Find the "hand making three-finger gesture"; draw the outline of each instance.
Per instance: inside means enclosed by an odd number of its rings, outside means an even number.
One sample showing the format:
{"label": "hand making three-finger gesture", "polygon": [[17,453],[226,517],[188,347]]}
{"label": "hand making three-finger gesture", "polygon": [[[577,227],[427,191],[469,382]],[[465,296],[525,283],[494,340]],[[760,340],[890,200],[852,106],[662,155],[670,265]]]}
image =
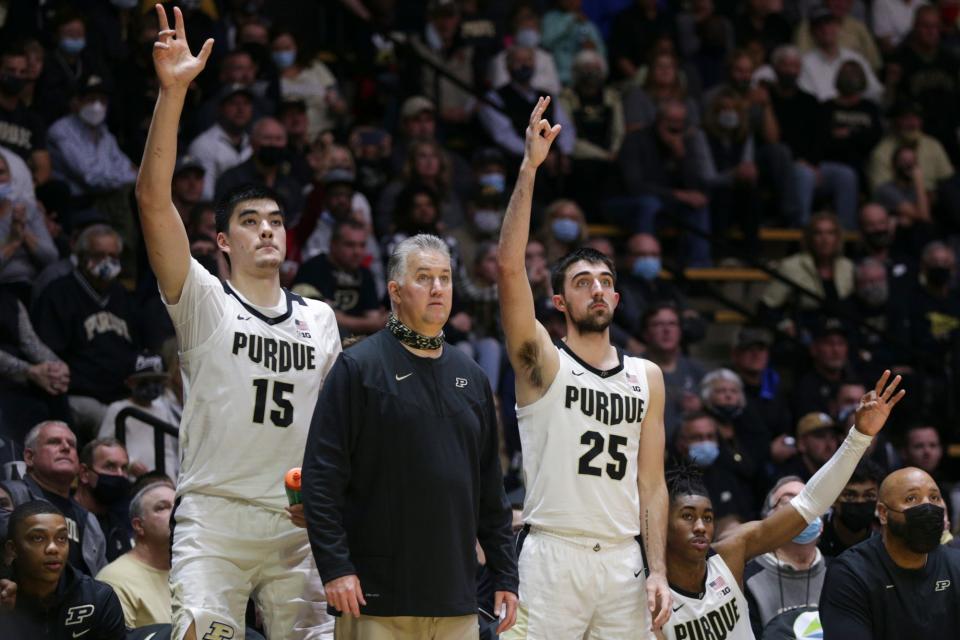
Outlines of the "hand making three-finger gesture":
{"label": "hand making three-finger gesture", "polygon": [[161,88],[166,90],[175,89],[185,90],[204,68],[214,45],[213,39],[207,39],[197,56],[191,54],[187,40],[182,12],[178,6],[173,8],[175,28],[170,28],[165,10],[162,5],[156,4],[159,26],[158,41],[154,44],[153,53],[154,64]]}
{"label": "hand making three-finger gesture", "polygon": [[532,112],[526,132],[524,163],[528,163],[534,168],[539,167],[547,157],[553,142],[560,132],[561,128],[560,124],[551,125],[543,116],[551,101],[551,97],[540,97]]}

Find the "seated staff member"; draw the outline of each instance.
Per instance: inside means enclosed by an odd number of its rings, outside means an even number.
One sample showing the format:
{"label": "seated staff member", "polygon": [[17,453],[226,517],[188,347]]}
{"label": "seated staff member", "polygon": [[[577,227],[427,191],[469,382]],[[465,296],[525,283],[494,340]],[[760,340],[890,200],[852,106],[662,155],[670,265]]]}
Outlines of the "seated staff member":
{"label": "seated staff member", "polygon": [[855,424],[836,453],[808,482],[801,493],[766,519],[747,523],[732,531],[728,537],[711,545],[714,531],[713,508],[705,488],[698,478],[684,471],[670,473],[667,479],[671,502],[669,516],[667,546],[667,575],[673,594],[673,614],[658,637],[674,640],[723,637],[729,640],[754,640],[747,603],[742,591],[744,567],[749,559],[777,548],[798,535],[811,525],[822,527],[820,517],[837,498],[872,439],[883,427],[891,410],[905,395],[905,391],[896,392],[900,375],[888,385],[890,370],[883,373],[874,390],[863,396],[857,410]]}

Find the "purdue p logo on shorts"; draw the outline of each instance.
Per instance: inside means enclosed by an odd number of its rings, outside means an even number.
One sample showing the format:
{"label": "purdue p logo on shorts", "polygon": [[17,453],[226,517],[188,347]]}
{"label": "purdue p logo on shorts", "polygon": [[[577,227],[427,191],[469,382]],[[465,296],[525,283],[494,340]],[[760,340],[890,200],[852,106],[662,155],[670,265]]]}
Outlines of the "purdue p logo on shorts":
{"label": "purdue p logo on shorts", "polygon": [[202,640],[229,640],[235,637],[235,629],[230,625],[220,622],[212,622],[208,630],[202,638]]}

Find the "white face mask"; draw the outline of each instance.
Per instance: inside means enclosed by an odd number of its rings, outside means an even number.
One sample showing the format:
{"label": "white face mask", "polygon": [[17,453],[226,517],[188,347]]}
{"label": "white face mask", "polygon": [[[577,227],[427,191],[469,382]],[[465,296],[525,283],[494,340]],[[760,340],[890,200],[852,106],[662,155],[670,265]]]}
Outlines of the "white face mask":
{"label": "white face mask", "polygon": [[78,115],[84,122],[93,127],[97,127],[102,124],[106,117],[107,107],[104,102],[99,100],[83,105],[79,111]]}
{"label": "white face mask", "polygon": [[489,234],[494,233],[500,228],[501,220],[501,215],[499,211],[483,209],[474,212],[474,224],[480,232]]}

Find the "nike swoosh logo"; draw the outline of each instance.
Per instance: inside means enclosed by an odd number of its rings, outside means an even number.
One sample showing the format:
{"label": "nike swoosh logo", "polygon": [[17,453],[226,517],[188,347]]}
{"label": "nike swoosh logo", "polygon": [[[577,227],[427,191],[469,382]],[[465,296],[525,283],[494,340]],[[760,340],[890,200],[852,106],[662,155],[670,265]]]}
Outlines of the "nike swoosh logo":
{"label": "nike swoosh logo", "polygon": [[684,603],[682,603],[678,605],[679,606],[673,608],[674,613],[675,612],[682,608],[684,605]]}
{"label": "nike swoosh logo", "polygon": [[642,569],[635,572],[634,571],[634,576],[635,578],[639,576],[642,571]]}
{"label": "nike swoosh logo", "polygon": [[77,638],[82,636],[89,632],[91,630],[89,629],[88,629],[81,632],[73,632],[72,635],[73,638]]}
{"label": "nike swoosh logo", "polygon": [[583,371],[579,372],[575,372],[574,370],[573,375],[576,376],[580,376],[584,374],[585,372]]}
{"label": "nike swoosh logo", "polygon": [[411,376],[412,372],[402,376],[395,374],[395,378],[397,381],[401,381]]}
{"label": "nike swoosh logo", "polygon": [[250,319],[250,315],[245,317],[239,314],[238,313],[237,319],[240,320],[244,321]]}

